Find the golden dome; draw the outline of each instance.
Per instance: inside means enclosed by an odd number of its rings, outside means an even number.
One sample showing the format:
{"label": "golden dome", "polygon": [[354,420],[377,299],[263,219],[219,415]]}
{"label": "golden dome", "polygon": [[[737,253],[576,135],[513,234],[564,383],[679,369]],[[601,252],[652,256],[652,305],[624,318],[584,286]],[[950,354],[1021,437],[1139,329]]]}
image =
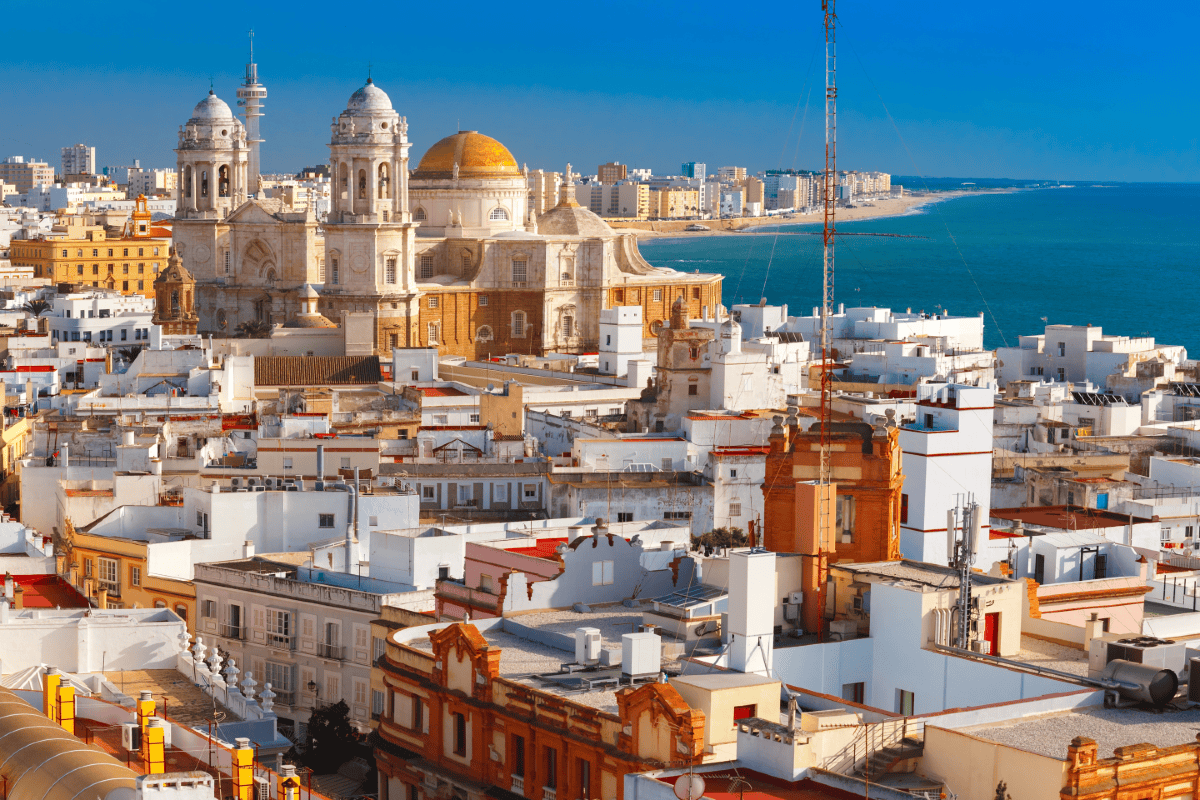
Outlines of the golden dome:
{"label": "golden dome", "polygon": [[517,162],[505,146],[493,138],[474,131],[461,131],[437,142],[426,151],[412,177],[416,179],[451,179],[455,177],[454,166],[458,166],[457,177],[477,179],[485,178],[519,178],[522,174]]}

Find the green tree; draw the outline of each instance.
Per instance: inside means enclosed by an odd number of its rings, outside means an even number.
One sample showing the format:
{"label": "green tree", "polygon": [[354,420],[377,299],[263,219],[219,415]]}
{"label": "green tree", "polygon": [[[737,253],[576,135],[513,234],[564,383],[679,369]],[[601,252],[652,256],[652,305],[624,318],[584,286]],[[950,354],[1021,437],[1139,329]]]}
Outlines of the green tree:
{"label": "green tree", "polygon": [[246,338],[260,339],[269,337],[272,329],[270,325],[260,320],[253,320],[239,324],[236,329],[239,337]]}
{"label": "green tree", "polygon": [[348,720],[349,708],[345,702],[340,700],[336,703],[322,706],[313,711],[308,722],[305,744],[304,765],[310,768],[317,774],[327,774],[335,772],[345,763],[357,755],[358,737]]}
{"label": "green tree", "polygon": [[47,301],[40,299],[36,299],[23,304],[22,310],[30,314],[36,318],[50,310],[51,306]]}

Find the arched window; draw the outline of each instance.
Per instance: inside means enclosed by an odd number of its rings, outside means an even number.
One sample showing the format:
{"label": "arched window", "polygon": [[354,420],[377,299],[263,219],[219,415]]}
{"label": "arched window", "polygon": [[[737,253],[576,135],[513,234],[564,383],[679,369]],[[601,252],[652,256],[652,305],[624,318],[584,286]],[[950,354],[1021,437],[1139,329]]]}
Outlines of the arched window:
{"label": "arched window", "polygon": [[180,302],[179,293],[177,289],[172,291],[171,305],[173,314],[178,314],[179,312]]}
{"label": "arched window", "polygon": [[184,168],[184,186],[183,197],[191,197],[192,193],[192,166],[188,166]]}
{"label": "arched window", "polygon": [[200,173],[200,197],[209,197],[208,174],[207,170],[202,170]]}
{"label": "arched window", "polygon": [[524,338],[526,329],[526,315],[524,311],[514,311],[512,314],[511,330],[512,328],[512,337],[517,338]]}
{"label": "arched window", "polygon": [[220,197],[228,197],[230,192],[229,167],[223,164],[219,169],[218,173],[219,177],[218,189]]}
{"label": "arched window", "polygon": [[274,282],[276,279],[276,274],[274,269],[269,269],[266,275],[266,280],[269,282]]}
{"label": "arched window", "polygon": [[492,341],[494,338],[493,332],[490,326],[484,325],[478,328],[476,335],[476,341]]}
{"label": "arched window", "polygon": [[367,199],[367,178],[365,169],[360,169],[358,173],[358,199]]}
{"label": "arched window", "polygon": [[509,218],[507,211],[503,208],[497,207],[490,212],[489,219],[493,221],[507,221]]}
{"label": "arched window", "polygon": [[343,162],[340,166],[340,185],[341,199],[348,199],[348,166]]}
{"label": "arched window", "polygon": [[422,207],[418,207],[414,212],[413,217],[415,221],[427,221],[427,216],[426,212]]}
{"label": "arched window", "polygon": [[378,172],[378,199],[384,199],[390,198],[388,164],[384,163],[379,165]]}

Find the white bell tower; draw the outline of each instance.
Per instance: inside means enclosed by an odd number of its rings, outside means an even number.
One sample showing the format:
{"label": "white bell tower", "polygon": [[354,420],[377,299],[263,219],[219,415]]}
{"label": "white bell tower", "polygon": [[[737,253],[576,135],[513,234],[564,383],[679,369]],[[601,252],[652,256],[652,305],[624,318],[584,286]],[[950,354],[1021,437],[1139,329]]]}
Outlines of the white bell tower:
{"label": "white bell tower", "polygon": [[196,105],[192,116],[179,132],[179,143],[176,149],[179,187],[177,217],[187,219],[223,219],[247,200],[247,168],[248,154],[245,129],[226,103],[219,99],[210,88],[208,95]]}

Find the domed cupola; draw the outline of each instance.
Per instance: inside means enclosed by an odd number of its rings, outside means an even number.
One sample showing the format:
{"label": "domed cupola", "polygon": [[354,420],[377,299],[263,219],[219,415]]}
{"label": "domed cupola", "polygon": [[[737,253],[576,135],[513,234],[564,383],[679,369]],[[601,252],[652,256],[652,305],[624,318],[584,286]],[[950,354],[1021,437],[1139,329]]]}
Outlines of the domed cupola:
{"label": "domed cupola", "polygon": [[179,131],[179,149],[207,149],[240,146],[245,147],[245,133],[243,124],[235,116],[229,106],[210,90],[207,96],[197,103],[189,120]]}
{"label": "domed cupola", "polygon": [[366,84],[352,94],[345,110],[332,122],[332,143],[391,143],[397,136],[406,137],[406,125],[394,109],[388,95],[369,79]]}

